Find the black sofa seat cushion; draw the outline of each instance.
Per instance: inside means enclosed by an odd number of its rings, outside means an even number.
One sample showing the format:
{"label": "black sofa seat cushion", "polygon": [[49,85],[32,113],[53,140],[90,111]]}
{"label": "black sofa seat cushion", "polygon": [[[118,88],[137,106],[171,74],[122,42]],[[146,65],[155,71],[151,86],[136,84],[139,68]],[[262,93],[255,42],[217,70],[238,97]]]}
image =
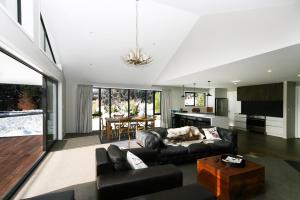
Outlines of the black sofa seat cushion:
{"label": "black sofa seat cushion", "polygon": [[160,154],[161,157],[173,156],[182,155],[186,155],[188,152],[188,148],[187,148],[183,146],[175,146],[169,145],[161,149]]}
{"label": "black sofa seat cushion", "polygon": [[57,192],[49,193],[33,197],[24,199],[22,200],[74,200],[74,190],[67,190],[69,191]]}
{"label": "black sofa seat cushion", "polygon": [[200,143],[196,143],[192,144],[188,146],[188,150],[190,154],[205,155],[209,155],[209,154],[211,150],[209,149],[211,149],[209,145],[208,144]]}
{"label": "black sofa seat cushion", "polygon": [[140,196],[128,199],[126,200],[168,200],[166,199],[175,200],[216,200],[216,198],[212,192],[208,191],[197,184],[191,184],[193,185],[189,185],[181,187],[154,193],[142,196]]}
{"label": "black sofa seat cushion", "polygon": [[216,154],[229,153],[231,152],[231,143],[223,140],[219,140],[218,142],[218,140],[213,143],[208,144],[206,145],[210,146],[211,152],[212,154]]}
{"label": "black sofa seat cushion", "polygon": [[97,177],[97,183],[98,195],[99,199],[103,200],[110,199],[119,199],[132,197],[142,195],[172,188],[182,186],[182,172],[177,168],[173,165],[161,165],[143,169],[123,171],[119,171],[109,174],[104,174]]}

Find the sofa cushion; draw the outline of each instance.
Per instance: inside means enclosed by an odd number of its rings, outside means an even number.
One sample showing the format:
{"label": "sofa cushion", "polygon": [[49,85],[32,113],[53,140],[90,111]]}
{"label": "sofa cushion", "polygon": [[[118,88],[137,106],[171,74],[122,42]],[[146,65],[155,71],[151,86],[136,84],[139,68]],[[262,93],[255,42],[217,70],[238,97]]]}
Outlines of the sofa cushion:
{"label": "sofa cushion", "polygon": [[110,159],[113,164],[116,171],[128,170],[127,163],[126,156],[125,152],[120,150],[118,146],[114,145],[110,145],[107,150],[108,155]]}
{"label": "sofa cushion", "polygon": [[202,130],[204,131],[206,138],[206,139],[210,139],[221,140],[221,139],[218,132],[216,127],[212,127],[214,128],[203,128]]}
{"label": "sofa cushion", "polygon": [[127,161],[131,168],[132,169],[141,169],[149,167],[138,157],[129,151],[127,151]]}
{"label": "sofa cushion", "polygon": [[143,131],[138,131],[136,134],[136,139],[137,143],[143,147],[149,148],[152,149],[159,149],[161,147],[161,143],[162,143],[160,135],[154,131],[148,130],[141,130]]}
{"label": "sofa cushion", "polygon": [[146,195],[130,198],[130,200],[166,200],[164,199],[179,200],[185,199],[192,200],[215,200],[217,199],[212,192],[209,191],[197,184],[190,184],[192,185],[188,185],[181,187],[171,189]]}
{"label": "sofa cushion", "polygon": [[188,153],[188,149],[186,147],[180,146],[173,146],[169,145],[164,148],[162,148],[160,152],[160,156],[164,157],[169,156],[183,155]]}
{"label": "sofa cushion", "polygon": [[211,149],[211,153],[216,154],[229,153],[231,150],[231,143],[223,140],[218,140],[211,143],[207,144],[210,148]]}
{"label": "sofa cushion", "polygon": [[194,143],[196,144],[192,144],[188,146],[188,152],[192,154],[201,154],[206,155],[210,153],[210,146],[206,144],[202,143]]}
{"label": "sofa cushion", "polygon": [[165,128],[157,127],[152,130],[154,131],[160,135],[162,139],[166,138],[168,133],[167,130],[167,128]]}

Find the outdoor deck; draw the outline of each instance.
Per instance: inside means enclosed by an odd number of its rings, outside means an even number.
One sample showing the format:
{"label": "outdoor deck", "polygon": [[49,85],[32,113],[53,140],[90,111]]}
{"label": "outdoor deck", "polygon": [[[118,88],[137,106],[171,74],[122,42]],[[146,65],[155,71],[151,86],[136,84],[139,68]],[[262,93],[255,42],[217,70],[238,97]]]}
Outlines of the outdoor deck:
{"label": "outdoor deck", "polygon": [[42,154],[43,152],[43,135],[34,135],[36,136],[31,136],[9,137],[5,138],[5,137],[0,138],[0,199],[2,199],[7,192],[13,188],[16,183],[20,180],[33,165]]}

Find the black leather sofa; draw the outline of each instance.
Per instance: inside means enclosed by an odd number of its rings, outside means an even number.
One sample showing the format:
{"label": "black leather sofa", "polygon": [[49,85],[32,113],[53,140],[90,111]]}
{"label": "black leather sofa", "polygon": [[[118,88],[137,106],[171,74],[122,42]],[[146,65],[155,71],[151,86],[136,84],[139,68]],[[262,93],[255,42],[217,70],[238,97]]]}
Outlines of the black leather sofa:
{"label": "black leather sofa", "polygon": [[131,198],[125,200],[169,200],[167,199],[174,200],[186,200],[184,199],[193,200],[217,200],[213,193],[209,191],[197,184],[190,184],[192,185],[187,185],[182,187],[166,190],[159,192],[154,193],[140,196]]}
{"label": "black leather sofa", "polygon": [[153,165],[154,161],[152,155],[151,150],[149,151],[140,150],[138,155],[148,166],[149,168],[133,170],[126,168],[126,166],[122,166],[122,160],[126,152],[110,146],[108,150],[101,148],[96,149],[96,175],[97,173],[96,181],[98,192],[98,199],[103,200],[109,199],[110,200],[128,198],[147,194],[182,186],[182,172],[173,165],[161,165],[155,166]]}
{"label": "black leather sofa", "polygon": [[158,134],[153,134],[152,130],[140,131],[136,133],[137,143],[144,148],[140,148],[130,149],[133,153],[140,157],[141,156],[147,157],[151,162],[155,162],[159,164],[165,164],[169,163],[178,164],[188,162],[195,161],[200,158],[216,155],[229,153],[232,154],[238,154],[237,137],[237,131],[229,130],[221,128],[217,128],[219,134],[222,140],[216,141],[214,143],[206,144],[200,142],[189,145],[188,147],[180,146],[165,145],[162,140],[166,138],[167,134],[167,128],[155,128],[154,131]]}

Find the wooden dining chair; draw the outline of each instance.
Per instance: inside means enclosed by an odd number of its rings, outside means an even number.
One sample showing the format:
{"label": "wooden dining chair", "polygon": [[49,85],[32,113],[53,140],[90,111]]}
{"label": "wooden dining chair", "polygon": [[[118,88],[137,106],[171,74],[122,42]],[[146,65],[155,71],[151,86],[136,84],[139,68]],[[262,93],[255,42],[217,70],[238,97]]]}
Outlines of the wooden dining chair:
{"label": "wooden dining chair", "polygon": [[143,117],[139,118],[138,117],[135,121],[136,125],[135,126],[136,132],[140,130],[146,130],[146,119]]}
{"label": "wooden dining chair", "polygon": [[130,142],[130,137],[131,123],[131,119],[130,117],[126,117],[124,118],[120,118],[118,123],[117,130],[118,128],[118,132],[119,142],[120,140],[121,134],[127,133],[128,134],[128,138]]}
{"label": "wooden dining chair", "polygon": [[106,135],[107,138],[107,130],[106,123],[104,123],[104,121],[102,117],[100,119],[101,128],[100,137],[102,141],[103,135]]}

